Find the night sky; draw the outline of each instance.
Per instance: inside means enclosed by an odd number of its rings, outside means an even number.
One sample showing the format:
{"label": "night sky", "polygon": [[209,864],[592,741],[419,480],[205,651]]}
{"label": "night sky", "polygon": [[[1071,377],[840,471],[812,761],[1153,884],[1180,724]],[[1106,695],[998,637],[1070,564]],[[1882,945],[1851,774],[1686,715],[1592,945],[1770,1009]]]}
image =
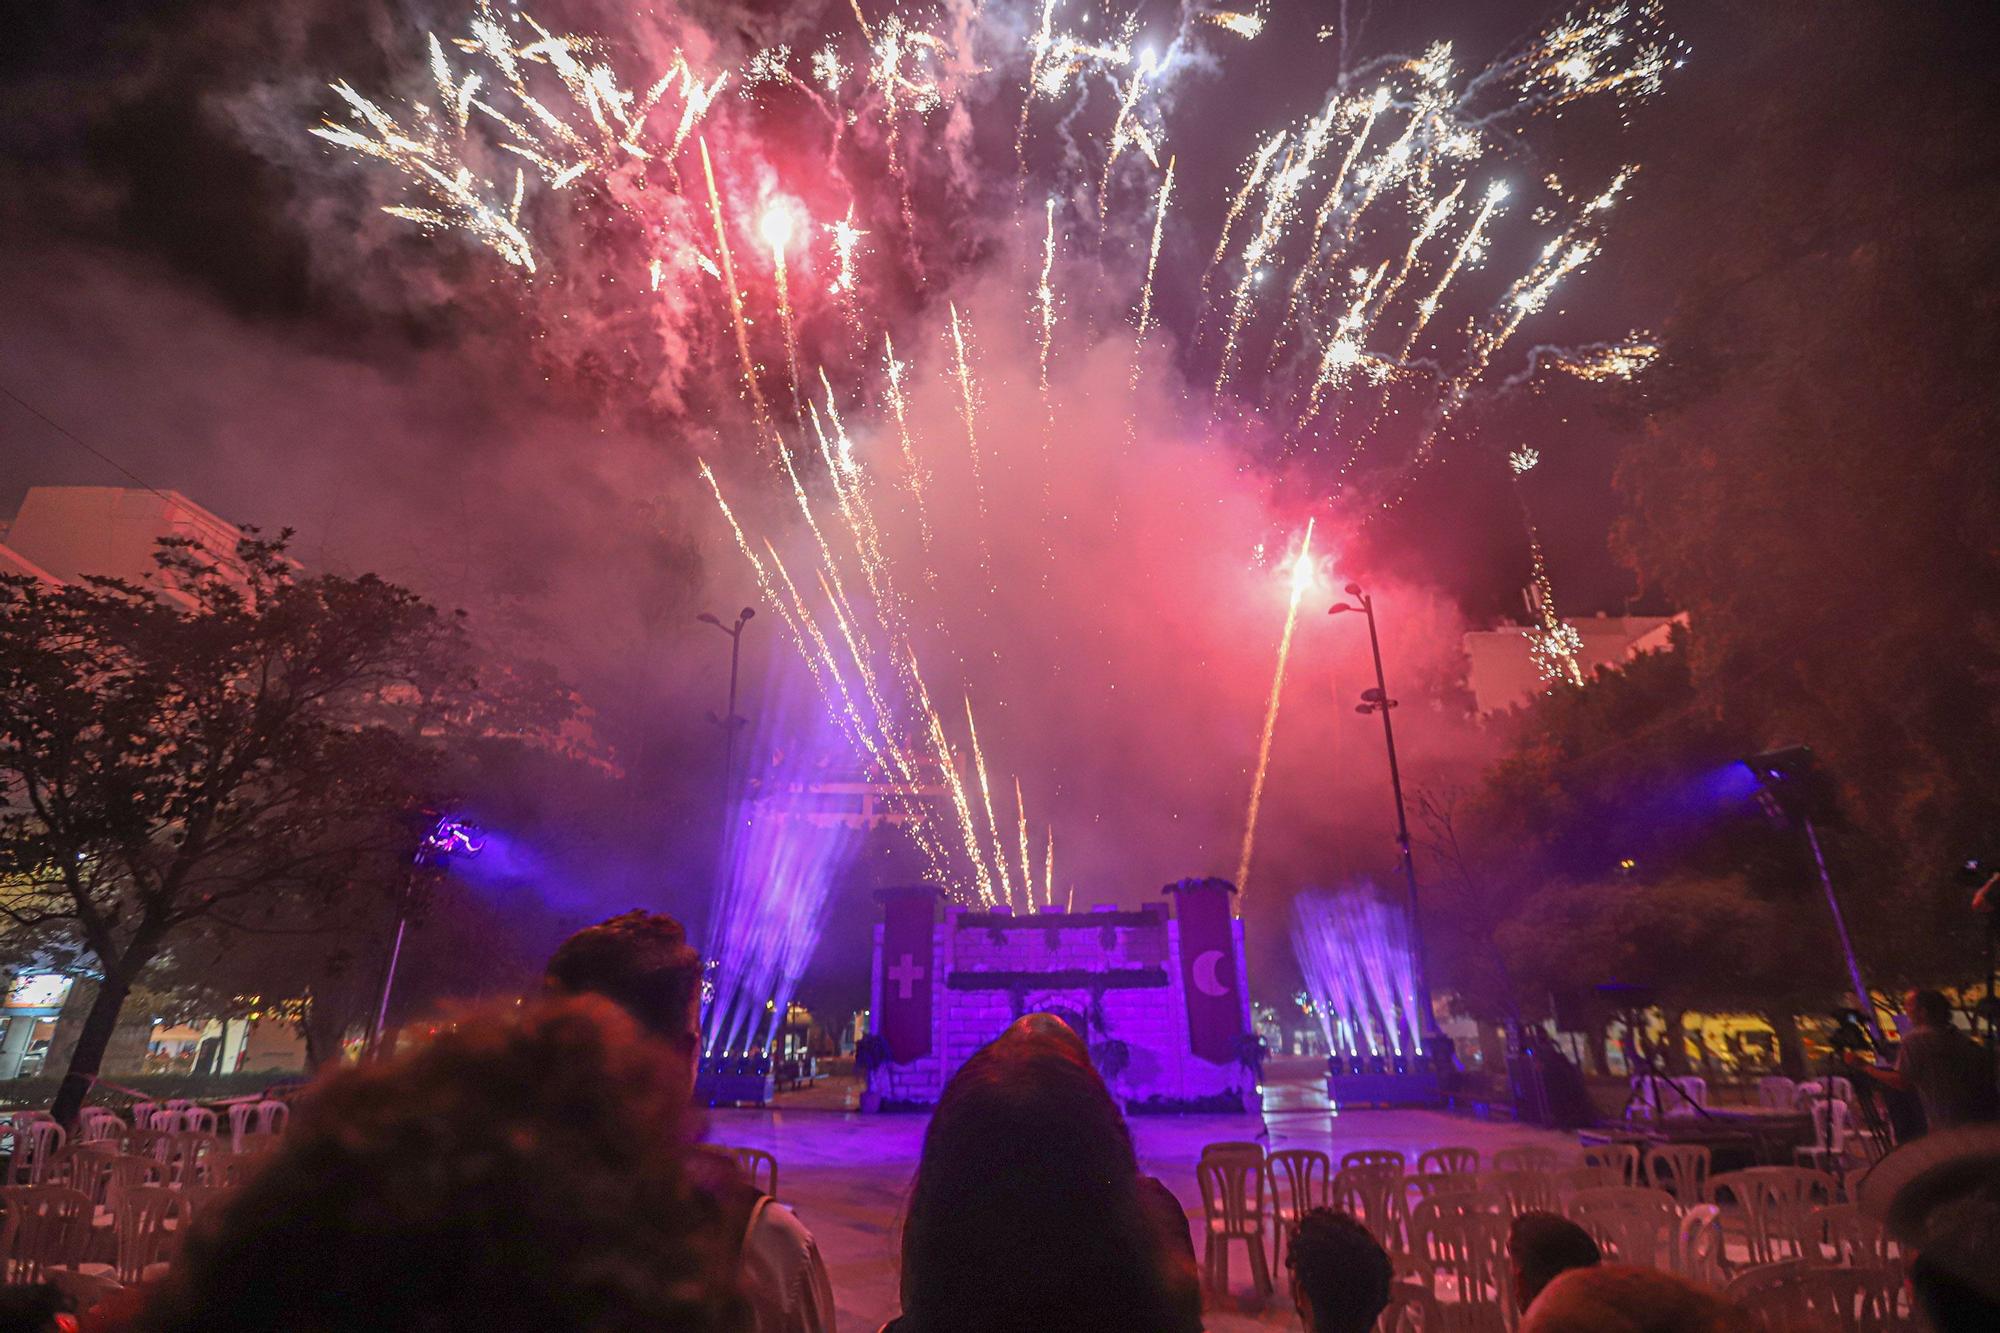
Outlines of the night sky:
{"label": "night sky", "polygon": [[[528,352],[550,324],[489,253],[380,217],[385,181],[304,134],[334,104],[327,82],[405,89],[421,74],[421,32],[456,26],[470,4],[387,5],[363,0],[159,4],[125,1],[23,10],[0,49],[0,385],[150,485],[177,489],[235,521],[297,528],[299,553],[324,568],[381,570],[553,659],[591,695],[635,779],[630,817],[665,842],[703,819],[703,781],[686,758],[712,742],[701,715],[716,687],[716,643],[690,629],[695,610],[734,608],[753,594],[732,555],[700,536],[714,520],[689,466],[717,431],[700,394],[667,406],[615,355],[549,365]],[[1810,175],[1806,164],[1760,160],[1760,126],[1776,87],[1803,101],[1838,98],[1863,69],[1874,87],[1911,88],[1941,61],[1963,71],[1977,47],[1953,42],[1966,7],[1913,8],[1904,40],[1860,52],[1832,6],[1693,0],[1664,8],[1686,57],[1660,97],[1620,113],[1585,108],[1540,125],[1510,167],[1530,177],[1558,156],[1581,181],[1642,164],[1599,261],[1563,287],[1549,322],[1586,340],[1643,331],[1662,338],[1669,370],[1705,355],[1673,341],[1692,273],[1727,270],[1731,245],[1772,222],[1738,204],[1768,171]],[[1462,626],[1519,616],[1529,560],[1521,500],[1507,483],[1506,453],[1531,444],[1545,460],[1521,485],[1567,614],[1675,609],[1672,589],[1642,588],[1612,547],[1621,504],[1613,480],[1623,444],[1650,428],[1651,388],[1556,381],[1471,408],[1398,510],[1360,531],[1341,554],[1341,567],[1434,598],[1440,645]],[[1157,309],[1185,362],[1201,268],[1239,166],[1261,129],[1312,113],[1341,65],[1336,45],[1314,39],[1342,7],[1276,3],[1262,38],[1229,48],[1226,78],[1189,78],[1174,113],[1182,173],[1177,242],[1163,255]],[[1385,3],[1346,13],[1355,59],[1447,41],[1475,68],[1562,12],[1519,0]],[[129,478],[11,401],[0,401],[0,507],[36,484],[128,484]],[[727,48],[811,42],[814,25],[788,4],[692,7]],[[1830,125],[1810,147],[1832,175],[1857,152],[1895,154],[1897,125]],[[617,34],[628,20],[617,4],[553,3],[532,10],[555,27]],[[1012,107],[976,127],[973,170],[1006,178]],[[609,899],[700,864],[698,854],[667,867],[597,875]],[[972,283],[1007,239],[980,233],[951,262]],[[1260,629],[1242,693],[1254,708],[1268,682],[1269,638]],[[894,316],[913,324],[937,315],[930,295],[899,291]],[[1141,7],[1140,40],[1171,28],[1171,8]],[[1784,223],[1811,242],[1814,204]],[[1339,861],[1373,869],[1380,848]],[[1434,758],[1458,744],[1440,729]]]}

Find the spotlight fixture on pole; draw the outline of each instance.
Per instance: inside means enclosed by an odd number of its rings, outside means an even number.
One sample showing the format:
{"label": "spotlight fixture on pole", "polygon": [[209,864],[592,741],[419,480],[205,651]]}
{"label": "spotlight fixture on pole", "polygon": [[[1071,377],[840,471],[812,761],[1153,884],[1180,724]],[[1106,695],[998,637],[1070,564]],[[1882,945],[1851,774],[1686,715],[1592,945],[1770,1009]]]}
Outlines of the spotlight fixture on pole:
{"label": "spotlight fixture on pole", "polygon": [[1418,888],[1390,711],[1399,704],[1388,695],[1372,599],[1358,583],[1350,582],[1344,588],[1346,595],[1357,599],[1356,603],[1338,602],[1329,608],[1329,616],[1353,611],[1366,615],[1377,685],[1362,692],[1355,711],[1364,714],[1381,714],[1397,823],[1397,838],[1406,887],[1405,910],[1414,958],[1415,983],[1420,995],[1425,1043],[1428,1047],[1441,1037],[1436,1021],[1418,900]]}
{"label": "spotlight fixture on pole", "polygon": [[1758,801],[1772,819],[1797,826],[1804,834],[1836,931],[1850,979],[1870,1033],[1879,1049],[1884,1039],[1873,999],[1864,979],[1818,837],[1817,824],[1834,813],[1834,791],[1829,777],[1818,765],[1810,748],[1799,744],[1765,752],[1744,760],[1759,782]]}
{"label": "spotlight fixture on pole", "polygon": [[441,867],[453,856],[477,856],[484,848],[485,836],[477,826],[450,815],[440,816],[421,840],[413,856],[398,896],[395,928],[376,1010],[369,1032],[366,1049],[371,1053],[379,1053],[408,924],[415,906],[420,872],[427,867]]}

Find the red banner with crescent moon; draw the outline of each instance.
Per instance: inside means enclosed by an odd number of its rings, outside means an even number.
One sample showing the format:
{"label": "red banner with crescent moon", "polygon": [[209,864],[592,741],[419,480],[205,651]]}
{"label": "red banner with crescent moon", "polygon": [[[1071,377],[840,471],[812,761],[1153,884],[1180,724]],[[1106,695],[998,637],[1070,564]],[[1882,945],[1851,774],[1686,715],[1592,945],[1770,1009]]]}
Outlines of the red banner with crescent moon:
{"label": "red banner with crescent moon", "polygon": [[882,945],[877,962],[881,1001],[875,1029],[888,1041],[891,1061],[902,1065],[929,1055],[932,1049],[935,890],[927,888],[882,891],[884,918]]}
{"label": "red banner with crescent moon", "polygon": [[1230,903],[1233,886],[1220,879],[1184,880],[1166,889],[1175,898],[1178,927],[1179,964],[1187,1007],[1192,1053],[1216,1065],[1234,1063],[1238,1057],[1238,1043],[1244,1031],[1244,1012]]}

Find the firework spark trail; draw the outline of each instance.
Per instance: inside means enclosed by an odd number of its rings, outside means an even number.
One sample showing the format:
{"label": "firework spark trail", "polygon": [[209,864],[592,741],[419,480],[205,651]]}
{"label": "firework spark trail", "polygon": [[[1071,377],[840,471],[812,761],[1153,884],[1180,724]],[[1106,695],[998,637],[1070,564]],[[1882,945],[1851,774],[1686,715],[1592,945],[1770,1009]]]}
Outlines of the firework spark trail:
{"label": "firework spark trail", "polygon": [[[816,518],[796,461],[771,416],[735,266],[708,138],[723,133],[743,164],[764,162],[755,127],[714,110],[727,83],[809,100],[833,125],[827,168],[840,177],[843,152],[885,154],[894,202],[860,221],[878,227],[899,207],[911,281],[922,283],[911,177],[954,130],[926,134],[931,113],[977,114],[960,81],[1020,64],[971,65],[979,12],[956,13],[948,40],[893,14],[872,25],[855,4],[864,51],[821,45],[805,85],[782,47],[701,76],[678,51],[658,79],[628,84],[601,55],[611,43],[560,35],[481,0],[466,39],[425,44],[433,95],[389,109],[340,83],[341,112],[312,131],[331,144],[402,173],[413,197],[388,209],[430,231],[458,230],[524,274],[556,271],[557,259],[523,221],[531,190],[574,210],[624,215],[643,227],[651,292],[698,291],[704,272],[723,285],[741,378],[761,446],[774,444],[818,551],[817,579],[837,628],[831,640],[770,544],[755,550],[704,466],[741,551],[852,746],[901,784],[923,750],[955,788],[965,863],[992,901],[991,860],[1010,861],[991,817],[980,831],[912,646],[866,479],[824,370],[825,405],[807,404],[798,351],[815,315],[837,303],[858,338],[863,327],[855,212],[828,226],[835,271],[824,293],[795,284],[783,239],[768,235],[794,405],[817,438],[839,511]],[[1510,152],[1525,119],[1594,96],[1625,105],[1656,90],[1671,61],[1652,6],[1617,2],[1573,15],[1466,79],[1445,45],[1348,68],[1309,123],[1258,138],[1200,283],[1204,322],[1213,273],[1235,254],[1217,386],[1250,398],[1248,331],[1273,323],[1260,392],[1285,449],[1298,437],[1299,414],[1364,415],[1363,385],[1377,415],[1353,446],[1372,438],[1395,393],[1426,396],[1400,480],[1426,464],[1472,395],[1489,393],[1496,360],[1562,281],[1596,253],[1595,221],[1623,177],[1482,312],[1446,313],[1484,258],[1505,187],[1496,181],[1445,260],[1444,237],[1482,161]],[[1040,23],[1025,36],[1027,77],[1015,147],[1022,165],[1033,101],[1075,95],[1063,135],[1100,83],[1112,90],[1111,130],[1051,193],[1032,319],[1039,333],[1044,456],[1053,451],[1052,349],[1059,316],[1053,284],[1056,196],[1096,190],[1101,220],[1124,152],[1136,146],[1157,168],[1164,125],[1149,120],[1177,77],[1210,57],[1188,34],[1201,23],[1247,38],[1262,28],[1261,12],[1186,14],[1167,56],[1135,55],[1136,17],[1107,39],[1056,32],[1056,0],[1038,0]],[[953,303],[949,349],[980,519],[981,565],[993,593],[984,481],[1013,441],[982,449],[969,331]],[[1630,377],[1653,350],[1636,339],[1569,350],[1543,343],[1501,392],[1548,367],[1587,379]],[[908,406],[906,373],[885,336],[886,387],[931,586],[931,514]],[[1133,346],[1135,391],[1176,165],[1170,157],[1156,210]],[[681,151],[699,147],[708,207],[681,191]],[[843,135],[865,110],[881,118],[874,141]],[[1421,362],[1409,358],[1427,331],[1447,328]],[[857,563],[867,601],[841,577]],[[931,829],[912,788],[913,828]],[[1260,205],[1256,229],[1241,237],[1252,204]],[[1308,216],[1306,190],[1326,189]],[[1052,847],[1043,890],[1052,899]]]}
{"label": "firework spark trail", "polygon": [[854,226],[853,206],[850,202],[846,217],[825,225],[830,235],[835,257],[835,275],[828,285],[828,292],[838,300],[854,339],[854,346],[858,351],[865,343],[865,331],[861,314],[858,283],[855,262],[861,239],[870,233]]}
{"label": "firework spark trail", "polygon": [[953,301],[949,306],[951,342],[954,354],[953,368],[959,391],[959,404],[971,466],[971,480],[974,491],[981,573],[989,584],[988,591],[998,591],[992,585],[992,564],[990,546],[987,535],[987,509],[982,468],[981,452],[976,425],[976,388],[969,368],[961,318]]}
{"label": "firework spark trail", "polygon": [[1200,289],[1205,299],[1213,274],[1227,253],[1235,224],[1246,209],[1252,196],[1260,186],[1277,152],[1287,141],[1287,132],[1279,130],[1265,141],[1254,156],[1251,168],[1225,215],[1216,248],[1201,280]]}
{"label": "firework spark trail", "polygon": [[900,451],[904,462],[904,477],[911,494],[925,563],[924,577],[927,584],[935,587],[935,571],[930,562],[932,533],[925,502],[926,472],[917,453],[908,420],[907,394],[903,385],[908,366],[896,359],[891,336],[884,331],[884,397],[895,420]]}
{"label": "firework spark trail", "polygon": [[1235,880],[1239,895],[1247,893],[1248,879],[1255,843],[1255,837],[1288,659],[1301,601],[1313,585],[1314,573],[1310,544],[1314,521],[1309,519],[1306,533],[1292,571],[1290,596],[1261,734]]}
{"label": "firework spark trail", "polygon": [[791,223],[781,208],[773,207],[764,217],[762,226],[763,238],[771,250],[773,259],[775,297],[786,355],[788,378],[792,396],[794,416],[802,419],[804,395],[801,390],[797,341],[787,273],[786,249],[791,239]]}
{"label": "firework spark trail", "polygon": [[1301,265],[1288,298],[1291,310],[1296,315],[1302,304],[1302,293],[1308,280],[1319,272],[1324,238],[1328,226],[1343,199],[1347,179],[1372,134],[1375,123],[1381,112],[1389,103],[1389,91],[1384,87],[1376,90],[1369,100],[1367,113],[1353,137],[1316,211],[1305,264]]}
{"label": "firework spark trail", "polygon": [[1415,308],[1417,316],[1406,334],[1397,359],[1407,359],[1417,340],[1441,306],[1445,293],[1471,257],[1479,252],[1487,228],[1509,194],[1505,183],[1496,181],[1487,189],[1483,204],[1454,250],[1452,258],[1440,274],[1437,282]]}
{"label": "firework spark trail", "polygon": [[1053,17],[1058,0],[1042,0],[1038,30],[1028,41],[1031,58],[1023,89],[1022,104],[1018,119],[1015,139],[1018,179],[1024,183],[1028,172],[1025,147],[1029,119],[1046,56],[1051,44]]}
{"label": "firework spark trail", "polygon": [[1285,163],[1266,183],[1266,203],[1258,230],[1245,248],[1242,259],[1243,273],[1234,291],[1215,387],[1219,399],[1233,371],[1241,332],[1248,317],[1251,290],[1261,279],[1266,261],[1278,247],[1296,214],[1295,201],[1310,177],[1313,166],[1329,139],[1338,107],[1331,105],[1310,123],[1289,152]]}
{"label": "firework spark trail", "polygon": [[1256,12],[1234,11],[1219,11],[1200,15],[1204,20],[1246,39],[1253,39],[1262,33],[1265,24],[1265,16]]}
{"label": "firework spark trail", "polygon": [[1042,264],[1036,296],[1039,386],[1043,408],[1045,425],[1043,445],[1044,467],[1047,468],[1049,447],[1055,424],[1053,402],[1050,389],[1049,372],[1056,320],[1055,299],[1052,283],[1056,249],[1055,217],[1057,201],[1052,195],[1046,202],[1046,225]]}
{"label": "firework spark trail", "polygon": [[895,639],[901,635],[902,604],[893,584],[891,568],[881,546],[879,527],[863,487],[860,468],[840,414],[832,387],[823,366],[819,372],[826,399],[826,414],[832,425],[832,437],[823,429],[817,405],[809,405],[809,414],[835,494],[837,507],[848,528],[877,614]]}
{"label": "firework spark trail", "polygon": [[[1411,237],[1394,277],[1377,295],[1374,280],[1364,286],[1325,349],[1319,371],[1309,392],[1307,407],[1294,431],[1303,430],[1318,417],[1327,390],[1338,387],[1349,372],[1360,369],[1383,386],[1374,417],[1366,429],[1355,434],[1349,465],[1375,431],[1388,398],[1388,389],[1396,369],[1407,359],[1408,347],[1394,363],[1362,351],[1365,334],[1372,331],[1394,300],[1418,262],[1419,254],[1453,212],[1466,184],[1462,179],[1446,196],[1433,205]],[[1374,278],[1378,281],[1383,270],[1377,268]]]}
{"label": "firework spark trail", "polygon": [[1035,908],[1034,891],[1035,881],[1030,850],[1029,828],[1020,779],[1017,774],[1014,779],[1016,802],[1021,876],[1023,888],[1024,910],[1031,911]]}
{"label": "firework spark trail", "polygon": [[737,285],[727,237],[721,201],[706,140],[701,138],[698,143],[709,200],[722,280],[727,297],[739,360],[740,371],[760,433],[774,440],[777,436],[758,378],[750,349],[740,290]]}
{"label": "firework spark trail", "polygon": [[991,795],[987,767],[978,734],[969,696],[965,699],[965,713],[971,754],[985,816],[987,835],[993,850],[994,868],[998,876],[1000,901],[1011,904],[1013,897],[1006,845],[1000,832]]}
{"label": "firework spark trail", "polygon": [[818,550],[822,566],[831,575],[831,590],[838,609],[851,620],[854,613],[831,546],[819,523],[808,492],[795,466],[791,452],[781,438],[775,438],[775,446],[784,471],[791,485],[796,503]]}
{"label": "firework spark trail", "polygon": [[[1144,343],[1150,327],[1154,281],[1175,174],[1175,159],[1170,156],[1159,192],[1144,281],[1142,287],[1135,334],[1130,389],[1136,395],[1140,376]],[[1136,415],[1132,420],[1132,429],[1136,435]]]}
{"label": "firework spark trail", "polygon": [[[779,577],[774,581],[762,558],[755,552],[707,463],[697,461],[701,476],[709,483],[719,507],[743,555],[751,565],[763,602],[777,609],[831,719],[855,751],[881,763],[884,751],[876,742],[853,697],[837,659],[776,552],[767,541],[766,548]],[[931,873],[943,879],[946,860],[924,821],[913,781],[895,792],[911,818],[907,825]],[[905,760],[897,769],[907,772],[910,766]]]}
{"label": "firework spark trail", "polygon": [[[945,858],[922,821],[923,809],[916,792],[915,766],[892,735],[884,729],[887,719],[873,693],[873,685],[864,685],[864,693],[870,694],[876,720],[872,725],[848,684],[838,658],[774,547],[766,540],[766,550],[787,598],[771,597],[800,635],[802,655],[819,662],[832,683],[830,692],[823,685],[822,692],[830,716],[847,737],[856,754],[865,756],[877,771],[891,778],[892,789],[911,818],[909,826],[934,873],[944,875]],[[844,636],[849,633],[823,572],[819,578]],[[860,664],[863,660],[851,636],[847,638],[850,654]],[[968,844],[977,852],[976,841],[968,839]],[[810,642],[810,654],[803,645]]]}
{"label": "firework spark trail", "polygon": [[1329,337],[1323,350],[1317,373],[1309,391],[1306,409],[1293,428],[1294,433],[1305,431],[1317,419],[1327,391],[1343,387],[1356,372],[1379,371],[1383,364],[1364,349],[1368,322],[1366,313],[1386,271],[1386,263],[1364,274],[1344,314]]}
{"label": "firework spark trail", "polygon": [[976,889],[982,903],[990,906],[996,902],[992,876],[983,853],[969,798],[941,718],[933,704],[919,667],[913,659],[912,673],[919,683],[917,698],[934,759],[937,763],[954,811],[973,871]]}
{"label": "firework spark trail", "polygon": [[1156,66],[1155,58],[1149,51],[1141,59],[1119,104],[1112,128],[1097,199],[1100,232],[1107,221],[1113,172],[1127,143],[1140,141],[1130,122],[1146,80],[1153,73]]}
{"label": "firework spark trail", "polygon": [[[1508,289],[1493,320],[1475,332],[1468,363],[1449,384],[1405,474],[1406,479],[1429,463],[1437,440],[1455,412],[1462,407],[1500,349],[1505,346],[1526,319],[1541,310],[1562,279],[1588,263],[1597,253],[1598,242],[1581,234],[1597,215],[1609,208],[1632,174],[1632,168],[1623,169],[1603,192],[1584,207],[1580,215],[1561,236],[1547,245],[1533,267]],[[1400,504],[1406,490],[1384,504],[1384,509]]]}

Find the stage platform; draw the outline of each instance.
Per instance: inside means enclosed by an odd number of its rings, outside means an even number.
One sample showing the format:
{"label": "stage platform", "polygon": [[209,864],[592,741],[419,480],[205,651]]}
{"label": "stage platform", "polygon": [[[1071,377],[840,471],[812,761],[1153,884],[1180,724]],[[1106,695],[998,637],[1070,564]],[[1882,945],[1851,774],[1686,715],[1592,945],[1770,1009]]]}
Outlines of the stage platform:
{"label": "stage platform", "polygon": [[[897,1226],[928,1121],[925,1114],[861,1114],[840,1109],[852,1094],[830,1078],[808,1093],[780,1095],[767,1109],[718,1109],[708,1113],[712,1143],[766,1149],[779,1159],[779,1198],[794,1207],[814,1234],[830,1266],[841,1329],[870,1333],[897,1312]],[[1162,1179],[1181,1201],[1198,1230],[1201,1207],[1194,1166],[1205,1143],[1257,1138],[1271,1148],[1308,1147],[1338,1155],[1359,1148],[1392,1148],[1412,1158],[1428,1147],[1470,1145],[1489,1155],[1500,1148],[1536,1144],[1575,1152],[1577,1135],[1429,1110],[1348,1110],[1336,1115],[1329,1109],[1323,1076],[1267,1083],[1261,1115],[1140,1116],[1130,1121],[1142,1169]],[[1210,1311],[1205,1325],[1213,1333],[1230,1333],[1298,1327],[1283,1284],[1269,1307],[1253,1308],[1248,1271],[1239,1246],[1229,1270],[1236,1302]]]}

